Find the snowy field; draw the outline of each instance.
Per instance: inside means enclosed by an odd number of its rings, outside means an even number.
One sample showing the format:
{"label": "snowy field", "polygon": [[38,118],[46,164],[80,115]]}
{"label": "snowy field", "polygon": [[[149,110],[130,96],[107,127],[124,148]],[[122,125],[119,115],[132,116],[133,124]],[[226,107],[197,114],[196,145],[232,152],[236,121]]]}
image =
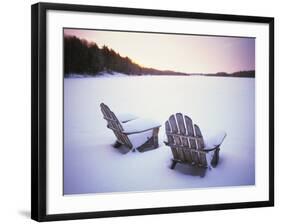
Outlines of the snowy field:
{"label": "snowy field", "polygon": [[[251,78],[198,77],[170,76],[113,76],[109,75],[93,78],[64,78],[64,194],[103,193],[138,191],[155,191],[204,187],[238,186],[255,184],[255,79]],[[172,154],[170,148],[164,145],[165,132],[164,123],[170,115],[177,112],[181,112],[191,117],[194,122],[199,125],[205,138],[217,130],[223,130],[228,134],[221,147],[219,165],[215,168],[204,170],[177,163],[175,170],[170,169]],[[159,148],[142,153],[129,151],[124,147],[117,149],[112,146],[115,141],[115,137],[112,131],[106,127],[106,122],[103,118],[100,108],[100,102],[106,103],[115,112],[133,113],[141,117],[153,119],[162,124],[159,134]]]}

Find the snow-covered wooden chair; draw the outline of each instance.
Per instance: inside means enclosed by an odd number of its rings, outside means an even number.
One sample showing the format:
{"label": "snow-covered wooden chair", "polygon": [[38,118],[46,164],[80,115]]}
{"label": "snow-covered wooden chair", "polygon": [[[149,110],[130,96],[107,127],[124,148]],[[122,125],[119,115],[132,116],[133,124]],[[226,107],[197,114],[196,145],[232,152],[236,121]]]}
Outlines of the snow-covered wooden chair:
{"label": "snow-covered wooden chair", "polygon": [[167,139],[164,143],[171,148],[173,156],[172,162],[171,169],[174,169],[177,163],[186,163],[195,166],[205,168],[215,167],[218,163],[219,157],[220,146],[226,136],[226,132],[221,132],[217,133],[214,137],[208,139],[204,139],[201,132],[199,127],[195,124],[193,124],[192,120],[187,116],[180,113],[176,113],[175,115],[171,115],[165,123],[165,127],[166,131]]}
{"label": "snow-covered wooden chair", "polygon": [[107,122],[107,127],[112,130],[115,135],[117,139],[114,145],[117,148],[123,145],[127,146],[130,149],[141,151],[145,151],[150,149],[154,149],[158,147],[158,135],[159,129],[161,125],[157,122],[147,119],[142,119],[130,114],[116,114],[111,111],[108,106],[102,103],[100,105],[103,117]]}

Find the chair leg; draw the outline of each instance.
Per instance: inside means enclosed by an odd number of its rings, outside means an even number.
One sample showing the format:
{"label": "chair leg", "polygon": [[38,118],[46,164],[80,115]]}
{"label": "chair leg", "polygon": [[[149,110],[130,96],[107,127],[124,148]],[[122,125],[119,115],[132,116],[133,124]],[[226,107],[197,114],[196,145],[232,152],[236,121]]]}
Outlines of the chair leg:
{"label": "chair leg", "polygon": [[123,144],[121,143],[120,142],[116,140],[116,141],[113,146],[113,147],[118,148]]}
{"label": "chair leg", "polygon": [[153,148],[155,149],[159,147],[158,138],[158,136],[154,136],[154,141]]}
{"label": "chair leg", "polygon": [[218,149],[215,149],[213,157],[211,161],[211,165],[214,167],[216,167],[219,161],[219,154],[220,148],[216,148]]}
{"label": "chair leg", "polygon": [[155,128],[154,130],[153,128],[153,148],[155,149],[159,147],[158,138],[159,128]]}
{"label": "chair leg", "polygon": [[177,163],[177,161],[173,160],[172,162],[171,169],[174,169]]}
{"label": "chair leg", "polygon": [[150,150],[155,149],[159,147],[158,138],[158,136],[159,128],[154,128],[153,131],[152,137],[148,138],[146,142],[137,148],[135,149],[138,150],[140,152],[144,152]]}

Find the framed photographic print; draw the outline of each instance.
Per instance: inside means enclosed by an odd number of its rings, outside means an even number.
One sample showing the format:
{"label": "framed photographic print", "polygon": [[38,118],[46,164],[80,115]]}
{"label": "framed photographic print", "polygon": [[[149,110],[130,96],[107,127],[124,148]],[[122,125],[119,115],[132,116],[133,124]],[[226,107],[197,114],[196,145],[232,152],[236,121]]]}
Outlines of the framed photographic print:
{"label": "framed photographic print", "polygon": [[274,18],[143,9],[45,3],[39,3],[32,6],[32,213],[32,219],[43,221],[138,215],[273,206],[274,202]]}

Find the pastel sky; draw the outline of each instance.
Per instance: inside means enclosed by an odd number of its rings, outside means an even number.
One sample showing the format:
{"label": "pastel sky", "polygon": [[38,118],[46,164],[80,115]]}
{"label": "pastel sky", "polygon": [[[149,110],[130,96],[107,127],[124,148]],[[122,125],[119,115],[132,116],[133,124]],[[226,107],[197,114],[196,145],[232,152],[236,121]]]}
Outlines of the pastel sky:
{"label": "pastel sky", "polygon": [[100,48],[104,45],[116,51],[122,56],[127,56],[137,63],[143,66],[163,70],[170,70],[189,73],[207,73],[226,72],[230,73],[238,71],[255,69],[255,38],[228,37],[185,35],[166,34],[146,33],[128,32],[108,31],[104,31],[80,29],[64,29],[64,35],[73,36],[93,42],[95,42]]}

